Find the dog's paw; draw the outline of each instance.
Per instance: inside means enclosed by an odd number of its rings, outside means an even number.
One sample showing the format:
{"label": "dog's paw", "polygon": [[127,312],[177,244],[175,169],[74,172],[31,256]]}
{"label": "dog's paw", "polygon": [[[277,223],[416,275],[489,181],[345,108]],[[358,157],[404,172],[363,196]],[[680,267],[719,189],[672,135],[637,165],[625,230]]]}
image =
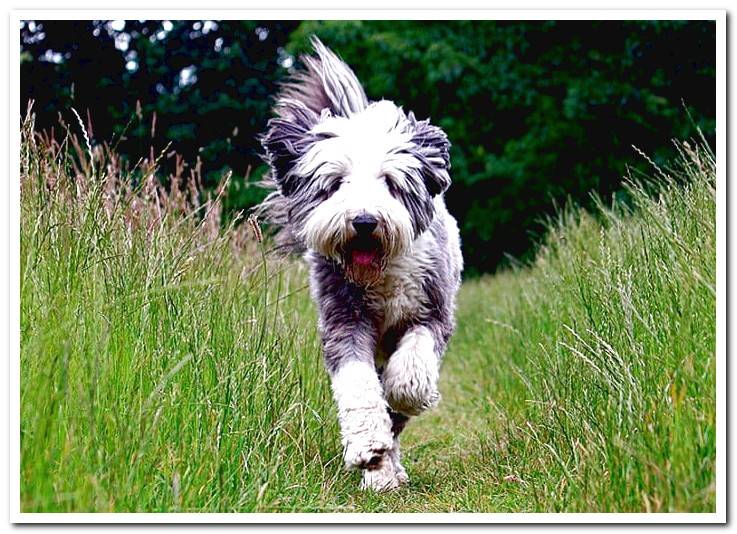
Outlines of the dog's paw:
{"label": "dog's paw", "polygon": [[437,406],[441,400],[441,396],[435,385],[429,385],[424,388],[417,387],[416,383],[407,381],[406,383],[394,388],[387,393],[387,399],[389,404],[395,411],[412,416],[417,416],[424,412]]}
{"label": "dog's paw", "polygon": [[360,469],[375,468],[380,465],[387,452],[392,446],[392,433],[388,431],[386,432],[364,432],[352,435],[344,440],[344,458],[346,469]]}
{"label": "dog's paw", "polygon": [[389,451],[388,456],[394,470],[395,476],[399,483],[400,484],[407,484],[409,481],[409,477],[404,468],[400,462],[400,458],[397,446],[395,444],[395,448]]}
{"label": "dog's paw", "polygon": [[391,356],[386,365],[383,376],[384,389],[387,401],[393,410],[411,416],[418,415],[422,412],[435,406],[439,403],[441,397],[437,385],[439,372],[437,358],[432,349],[432,342],[423,336],[412,334],[413,338],[405,339]]}
{"label": "dog's paw", "polygon": [[371,468],[364,469],[360,489],[381,492],[391,491],[398,488],[409,479],[404,472],[404,481],[395,470],[393,462],[387,456],[383,456],[378,465]]}

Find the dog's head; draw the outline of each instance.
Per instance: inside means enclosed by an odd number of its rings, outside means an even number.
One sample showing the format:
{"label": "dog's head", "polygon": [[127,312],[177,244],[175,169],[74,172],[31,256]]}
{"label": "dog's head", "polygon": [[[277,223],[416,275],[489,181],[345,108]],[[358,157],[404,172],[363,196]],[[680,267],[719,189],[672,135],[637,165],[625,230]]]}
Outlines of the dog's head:
{"label": "dog's head", "polygon": [[417,236],[427,229],[434,216],[435,208],[434,198],[444,192],[450,184],[449,143],[444,132],[426,120],[420,121],[388,100],[369,102],[353,71],[317,39],[312,40],[317,56],[303,58],[307,68],[283,88],[275,107],[277,116],[270,120],[262,141],[282,205],[286,223],[303,246],[343,265],[348,277],[357,283],[367,284],[379,278],[387,260],[406,251]]}

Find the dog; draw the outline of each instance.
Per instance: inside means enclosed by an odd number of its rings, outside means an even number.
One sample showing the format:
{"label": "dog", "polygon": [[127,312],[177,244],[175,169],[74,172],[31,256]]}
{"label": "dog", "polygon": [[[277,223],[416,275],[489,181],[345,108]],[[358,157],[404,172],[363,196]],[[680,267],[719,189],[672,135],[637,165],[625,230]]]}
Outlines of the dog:
{"label": "dog", "polygon": [[455,302],[463,265],[457,224],[444,205],[444,194],[450,185],[449,139],[442,130],[387,100],[370,102],[352,69],[315,37],[311,38],[316,55],[302,57],[305,68],[283,84],[261,142],[270,171],[265,181],[273,189],[256,211],[268,222],[280,228],[276,237],[279,244],[301,252],[309,266],[311,294],[319,313],[319,329],[326,368],[330,378],[341,430],[346,468],[362,470],[361,488],[379,491],[395,489],[410,480],[400,461],[399,436],[409,419],[437,405],[440,399],[438,384],[440,364],[455,325]]}

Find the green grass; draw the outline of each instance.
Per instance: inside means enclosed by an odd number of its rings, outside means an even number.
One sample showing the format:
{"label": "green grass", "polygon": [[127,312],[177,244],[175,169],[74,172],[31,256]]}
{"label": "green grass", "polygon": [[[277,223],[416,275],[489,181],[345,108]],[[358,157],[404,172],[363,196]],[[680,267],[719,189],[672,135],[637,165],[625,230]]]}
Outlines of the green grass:
{"label": "green grass", "polygon": [[[183,173],[174,178],[174,192],[164,190],[151,178],[156,162],[147,160],[128,172],[117,167],[112,150],[88,147],[69,133],[59,144],[33,134],[30,119],[23,130],[21,199],[21,505],[24,512],[304,511],[477,512],[567,511],[715,511],[715,182],[713,157],[707,151],[684,147],[683,158],[658,188],[628,187],[629,206],[601,207],[595,215],[569,210],[551,224],[551,231],[534,264],[464,283],[459,300],[458,327],[443,366],[440,408],[413,421],[403,437],[404,460],[412,480],[409,487],[384,495],[358,492],[358,473],[343,473],[338,429],[301,264],[268,257],[246,224],[219,230],[221,198],[200,202]],[[142,184],[136,189],[124,186],[132,175]]]}

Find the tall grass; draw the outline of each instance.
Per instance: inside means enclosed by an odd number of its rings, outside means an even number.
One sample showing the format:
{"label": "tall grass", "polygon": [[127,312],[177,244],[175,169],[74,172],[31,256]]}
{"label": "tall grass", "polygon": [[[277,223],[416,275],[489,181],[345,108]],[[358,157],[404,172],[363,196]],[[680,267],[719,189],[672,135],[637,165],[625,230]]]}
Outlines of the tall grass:
{"label": "tall grass", "polygon": [[299,263],[271,258],[249,224],[223,222],[221,214],[226,182],[211,196],[202,194],[197,169],[180,164],[162,187],[155,153],[127,168],[109,146],[90,146],[80,125],[63,126],[60,139],[35,132],[30,113],[23,127],[21,181],[21,502],[23,511],[702,511],[715,509],[715,172],[713,156],[706,149],[683,145],[679,168],[659,172],[659,186],[628,185],[629,204],[602,205],[595,215],[569,209],[554,223],[534,264],[465,283],[460,296],[457,331],[445,360],[441,389],[445,399],[438,410],[411,423],[403,439],[411,486],[389,495],[358,494],[358,474],[343,474],[338,429],[316,335],[314,310],[304,287],[306,276]]}
{"label": "tall grass", "polygon": [[714,511],[715,502],[715,327],[716,323],[715,160],[709,150],[681,143],[681,159],[672,170],[655,169],[659,185],[647,187],[632,181],[625,187],[630,204],[601,205],[594,215],[571,209],[552,223],[548,237],[533,266],[465,284],[454,354],[460,359],[458,372],[475,373],[476,380],[463,386],[473,408],[482,416],[477,431],[480,451],[500,473],[506,470],[522,481],[528,509],[589,511]]}
{"label": "tall grass", "polygon": [[187,175],[183,165],[165,189],[156,177],[156,159],[146,159],[122,177],[119,162],[102,147],[93,148],[68,131],[61,142],[35,133],[31,116],[24,126],[21,209],[21,494],[25,511],[219,511],[287,508],[299,498],[301,507],[321,506],[305,485],[318,477],[328,488],[340,467],[339,445],[314,329],[303,320],[310,304],[303,296],[304,277],[298,267],[265,259],[247,224],[221,229],[220,210],[224,182],[216,197],[202,198],[195,168]]}

